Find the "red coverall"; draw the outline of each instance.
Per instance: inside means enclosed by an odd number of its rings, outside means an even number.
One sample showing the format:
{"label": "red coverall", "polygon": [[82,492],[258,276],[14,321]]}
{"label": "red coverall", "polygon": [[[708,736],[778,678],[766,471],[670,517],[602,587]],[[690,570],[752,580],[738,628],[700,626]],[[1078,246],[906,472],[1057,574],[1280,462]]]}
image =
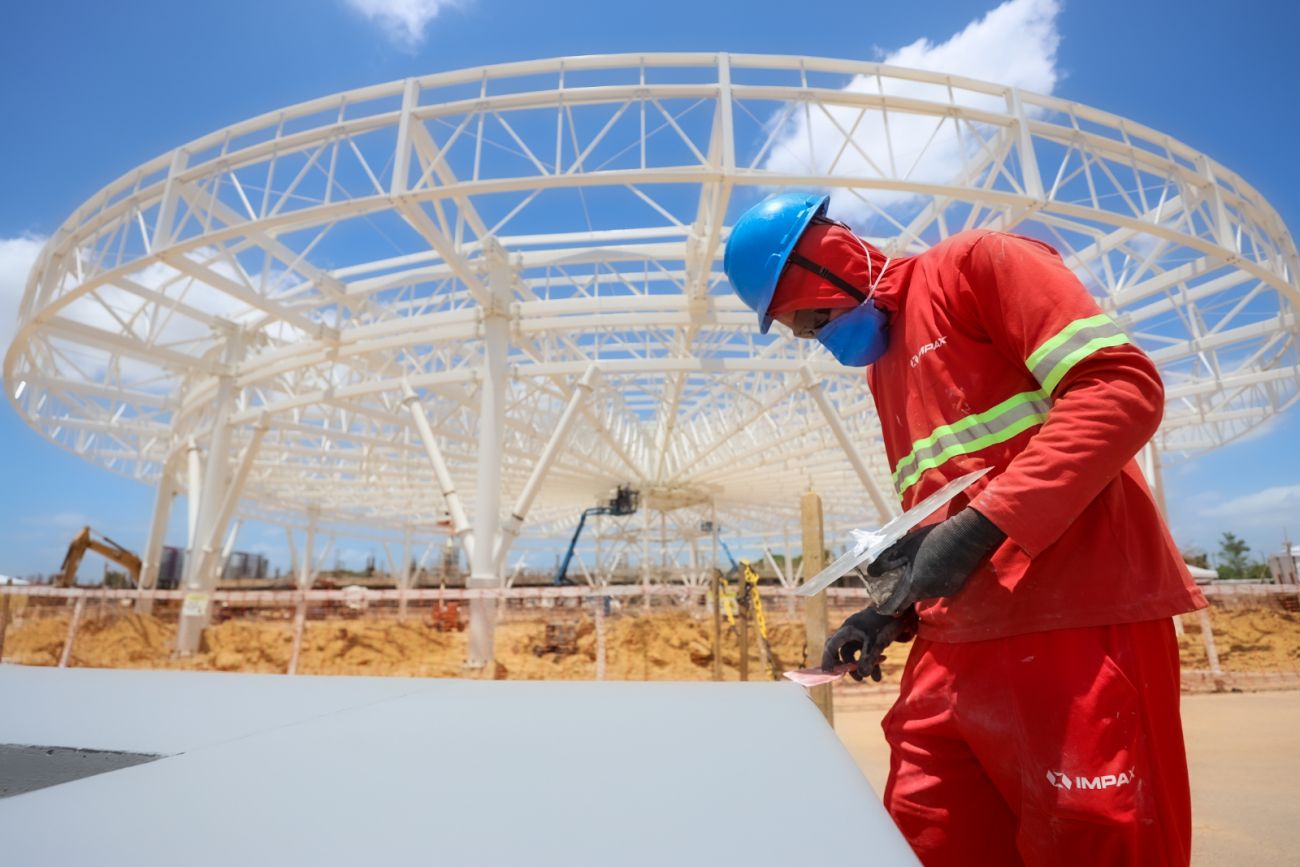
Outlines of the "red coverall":
{"label": "red coverall", "polygon": [[920,628],[904,671],[900,697],[882,724],[893,754],[885,805],[926,865],[1188,864],[1190,854],[1190,802],[1179,710],[1179,661],[1170,616],[1204,607],[1133,458],[1154,433],[1163,414],[1163,388],[1153,364],[1100,309],[1053,249],[1040,242],[1004,233],[963,232],[917,256],[891,262],[877,287],[876,304],[890,313],[889,349],[867,372],[897,490],[907,507],[962,473],[992,465],[995,470],[950,506],[949,515],[971,504],[1009,537],[953,597],[919,604]]}

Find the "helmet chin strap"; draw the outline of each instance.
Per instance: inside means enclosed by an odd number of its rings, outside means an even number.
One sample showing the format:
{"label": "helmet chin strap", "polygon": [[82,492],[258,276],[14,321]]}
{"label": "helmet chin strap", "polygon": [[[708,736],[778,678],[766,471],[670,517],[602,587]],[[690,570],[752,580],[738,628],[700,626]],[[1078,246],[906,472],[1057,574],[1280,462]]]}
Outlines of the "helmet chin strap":
{"label": "helmet chin strap", "polygon": [[862,304],[870,300],[874,295],[878,285],[892,259],[887,256],[880,272],[871,278],[872,260],[871,254],[865,243],[850,228],[849,232],[861,247],[866,257],[869,271],[868,277],[871,281],[866,294],[851,283],[821,264],[807,258],[796,252],[791,252],[788,259],[789,263],[815,274],[838,288]]}

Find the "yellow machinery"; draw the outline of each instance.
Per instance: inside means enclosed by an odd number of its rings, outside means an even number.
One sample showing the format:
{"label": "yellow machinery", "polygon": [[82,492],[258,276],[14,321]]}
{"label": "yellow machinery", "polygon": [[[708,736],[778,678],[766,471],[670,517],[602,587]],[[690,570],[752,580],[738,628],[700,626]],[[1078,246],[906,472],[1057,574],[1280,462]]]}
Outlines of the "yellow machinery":
{"label": "yellow machinery", "polygon": [[58,586],[67,587],[74,585],[79,564],[88,550],[94,551],[122,567],[126,572],[132,585],[138,585],[142,566],[140,558],[132,552],[102,534],[95,534],[87,525],[76,535],[70,544],[61,568]]}

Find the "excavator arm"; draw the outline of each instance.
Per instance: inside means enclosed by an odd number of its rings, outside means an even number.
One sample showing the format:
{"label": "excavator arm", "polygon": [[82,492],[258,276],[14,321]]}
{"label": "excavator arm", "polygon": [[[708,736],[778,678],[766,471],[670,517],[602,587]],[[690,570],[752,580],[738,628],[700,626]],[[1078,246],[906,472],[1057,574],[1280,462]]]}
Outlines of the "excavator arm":
{"label": "excavator arm", "polygon": [[140,558],[132,552],[100,533],[102,541],[93,537],[93,532],[90,527],[83,527],[70,544],[61,568],[59,586],[68,587],[74,584],[78,568],[87,550],[94,551],[125,569],[133,585],[138,585],[142,566]]}

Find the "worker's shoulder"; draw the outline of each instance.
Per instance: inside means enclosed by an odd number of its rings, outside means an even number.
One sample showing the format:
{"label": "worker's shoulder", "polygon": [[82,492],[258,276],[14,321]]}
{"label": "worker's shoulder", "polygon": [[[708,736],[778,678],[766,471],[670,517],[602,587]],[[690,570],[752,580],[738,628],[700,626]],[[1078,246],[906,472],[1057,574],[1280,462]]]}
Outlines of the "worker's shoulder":
{"label": "worker's shoulder", "polygon": [[978,247],[987,247],[991,244],[1008,245],[1020,245],[1027,244],[1042,248],[1053,249],[1042,241],[1013,233],[987,229],[969,229],[954,234],[932,246],[922,255],[945,258],[949,260],[962,260]]}

